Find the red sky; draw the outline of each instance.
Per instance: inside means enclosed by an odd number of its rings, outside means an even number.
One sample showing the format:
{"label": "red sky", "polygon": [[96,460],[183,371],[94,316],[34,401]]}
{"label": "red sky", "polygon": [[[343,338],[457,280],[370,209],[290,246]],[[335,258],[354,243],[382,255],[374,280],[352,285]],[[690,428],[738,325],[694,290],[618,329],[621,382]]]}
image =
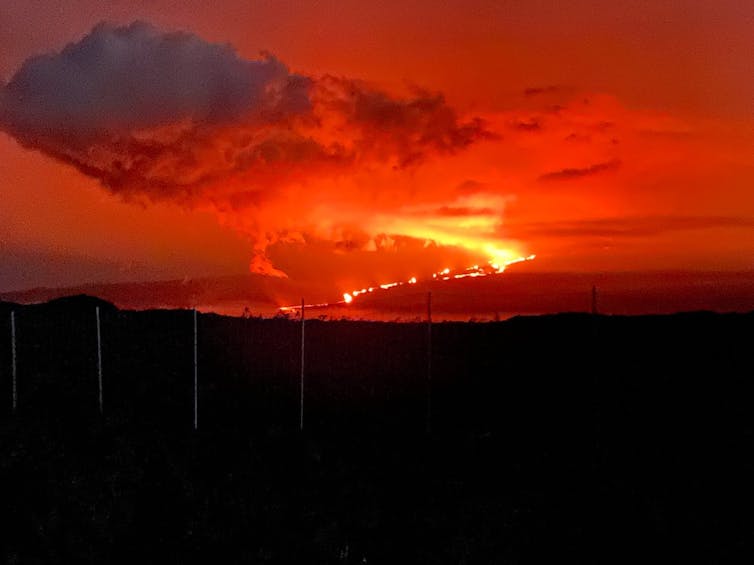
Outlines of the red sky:
{"label": "red sky", "polygon": [[[536,254],[538,259],[518,268],[534,271],[596,272],[666,270],[744,271],[754,269],[754,159],[754,6],[747,1],[627,2],[360,2],[223,2],[221,7],[197,1],[68,2],[7,2],[0,5],[0,75],[9,92],[28,95],[14,78],[30,56],[57,52],[91,33],[111,38],[118,26],[140,20],[151,24],[147,38],[178,30],[196,35],[193,45],[230,44],[236,50],[217,55],[231,66],[259,62],[253,73],[272,72],[268,52],[283,66],[270,84],[287,84],[283,101],[259,113],[252,104],[237,112],[228,106],[181,109],[161,107],[184,96],[165,95],[165,74],[129,77],[114,114],[97,114],[115,106],[73,108],[66,100],[64,121],[6,97],[6,127],[0,126],[0,292],[36,286],[210,276],[248,272],[249,267],[283,272],[296,281],[333,285],[335,295],[347,289],[500,258]],[[132,155],[134,140],[183,139],[187,121],[201,121],[181,154],[172,146],[148,162],[148,171],[123,173],[112,164]],[[230,171],[227,152],[245,145],[244,136],[261,139],[251,163],[236,154]],[[309,108],[295,108],[299,77],[305,78]],[[91,32],[102,20],[111,24],[107,31]]]}

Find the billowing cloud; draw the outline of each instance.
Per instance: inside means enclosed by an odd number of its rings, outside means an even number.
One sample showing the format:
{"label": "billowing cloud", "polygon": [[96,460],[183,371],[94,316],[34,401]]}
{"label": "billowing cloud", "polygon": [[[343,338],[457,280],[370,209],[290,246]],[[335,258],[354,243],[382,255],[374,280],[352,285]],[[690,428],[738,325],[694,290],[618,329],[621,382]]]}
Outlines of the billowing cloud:
{"label": "billowing cloud", "polygon": [[[57,53],[28,59],[0,93],[0,125],[21,143],[73,165],[114,192],[150,198],[217,198],[227,201],[255,200],[253,193],[325,169],[341,169],[361,161],[379,158],[403,167],[422,160],[429,152],[449,153],[465,147],[488,134],[479,119],[462,123],[439,95],[420,93],[410,99],[397,99],[357,81],[332,77],[316,79],[294,73],[270,54],[258,60],[244,60],[229,46],[209,43],[190,33],[164,33],[141,21],[122,28],[101,24],[80,40]],[[218,194],[218,186],[223,185],[228,194]],[[246,187],[238,195],[237,186]]]}
{"label": "billowing cloud", "polygon": [[[351,260],[361,267],[405,254],[401,267],[414,271],[419,254],[449,257],[429,270],[450,265],[450,257],[505,260],[536,252],[540,265],[560,251],[556,238],[571,238],[580,247],[586,240],[578,234],[638,233],[661,227],[662,221],[608,225],[578,223],[593,217],[658,216],[684,202],[708,215],[729,215],[749,185],[722,183],[720,173],[750,167],[750,133],[733,135],[728,125],[627,107],[613,96],[548,85],[517,92],[505,109],[481,110],[472,117],[453,107],[441,94],[414,88],[398,94],[366,82],[342,76],[311,76],[293,70],[269,53],[249,60],[227,45],[213,44],[186,32],[165,33],[143,22],[121,27],[103,24],[61,51],[28,59],[0,90],[0,128],[23,145],[68,164],[98,181],[106,190],[131,202],[165,201],[211,212],[249,241],[251,270],[269,274],[295,273],[297,261],[315,247],[322,256],[332,252],[339,265]],[[712,182],[721,187],[711,207],[705,196]],[[315,261],[312,276],[319,276],[325,261]],[[559,190],[541,190],[547,182],[558,184]],[[678,189],[654,190],[655,184]]]}
{"label": "billowing cloud", "polygon": [[281,116],[309,111],[308,78],[293,74],[271,55],[257,61],[242,60],[229,45],[210,44],[189,33],[161,33],[146,23],[137,22],[126,27],[114,27],[101,23],[79,42],[69,45],[59,53],[34,57],[28,60],[5,87],[3,93],[3,124],[22,139],[50,138],[61,142],[63,136],[71,136],[69,143],[97,143],[107,136],[127,131],[134,132],[162,126],[168,126],[185,119],[212,124],[227,123],[243,117],[260,125],[277,122]]}
{"label": "billowing cloud", "polygon": [[113,192],[152,199],[177,198],[189,200],[226,177],[252,169],[261,163],[273,166],[284,161],[327,159],[323,149],[309,139],[286,128],[288,124],[311,114],[311,79],[292,73],[271,55],[256,61],[241,60],[230,46],[210,44],[189,33],[162,33],[146,23],[138,22],[122,28],[100,24],[79,42],[68,45],[59,53],[29,58],[0,92],[0,126],[23,144],[70,164],[96,179]]}
{"label": "billowing cloud", "polygon": [[186,32],[165,33],[144,22],[121,27],[101,23],[77,43],[68,44],[61,52],[29,58],[0,91],[0,127],[27,148],[36,149],[98,180],[108,190],[132,201],[169,200],[192,206],[212,206],[226,216],[233,211],[247,213],[239,223],[252,240],[256,251],[251,269],[273,273],[263,249],[280,238],[300,239],[300,227],[270,219],[280,215],[269,202],[294,198],[285,191],[323,177],[334,178],[373,166],[395,170],[410,169],[437,155],[453,155],[480,140],[495,137],[480,119],[461,120],[440,94],[417,90],[401,98],[359,81],[336,76],[311,77],[289,71],[287,66],[268,53],[257,60],[243,59],[231,46],[210,43]]}

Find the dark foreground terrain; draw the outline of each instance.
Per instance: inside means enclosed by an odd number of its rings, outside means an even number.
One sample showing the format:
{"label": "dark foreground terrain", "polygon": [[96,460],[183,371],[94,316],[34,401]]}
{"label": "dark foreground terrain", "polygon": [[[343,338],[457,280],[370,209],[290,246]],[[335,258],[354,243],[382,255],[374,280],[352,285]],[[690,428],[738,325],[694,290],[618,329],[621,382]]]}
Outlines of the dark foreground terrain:
{"label": "dark foreground terrain", "polygon": [[[754,563],[754,315],[697,313],[657,317],[608,317],[577,314],[524,318],[485,324],[442,323],[432,327],[431,419],[428,415],[427,325],[354,322],[306,322],[305,431],[299,433],[299,325],[293,321],[227,318],[208,315],[199,316],[199,432],[193,432],[193,325],[190,311],[123,312],[90,298],[78,297],[35,306],[0,305],[0,561],[10,563],[483,563]],[[94,306],[102,310],[104,417],[98,413]],[[11,414],[11,360],[9,310],[17,312],[18,411]]]}

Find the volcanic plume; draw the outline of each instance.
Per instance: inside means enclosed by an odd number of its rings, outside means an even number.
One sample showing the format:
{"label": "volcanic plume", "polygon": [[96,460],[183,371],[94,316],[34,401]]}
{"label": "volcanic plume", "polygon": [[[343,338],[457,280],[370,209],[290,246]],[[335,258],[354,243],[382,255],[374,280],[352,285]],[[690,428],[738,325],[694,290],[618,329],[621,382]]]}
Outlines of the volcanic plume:
{"label": "volcanic plume", "polygon": [[[146,23],[138,22],[121,28],[101,23],[82,39],[55,53],[29,58],[0,91],[0,126],[25,147],[36,149],[97,179],[106,190],[140,203],[167,200],[191,207],[213,208],[221,218],[246,234],[254,247],[251,270],[269,274],[284,274],[272,266],[264,252],[271,243],[315,237],[334,242],[343,250],[352,244],[369,250],[397,235],[441,240],[442,227],[420,234],[421,215],[434,206],[441,216],[469,215],[489,218],[487,224],[496,225],[503,203],[498,197],[491,203],[466,196],[455,202],[401,198],[390,207],[403,208],[415,227],[408,231],[400,225],[400,214],[382,225],[363,226],[364,207],[381,208],[375,202],[395,197],[386,187],[396,176],[407,177],[426,160],[452,154],[493,135],[479,118],[461,119],[439,94],[414,89],[409,97],[397,97],[357,80],[333,76],[312,77],[296,73],[268,52],[256,60],[242,59],[230,45],[211,44],[188,32],[163,32]],[[344,196],[343,181],[363,192],[358,198]],[[357,175],[369,175],[373,180],[360,186],[351,180]]]}
{"label": "volcanic plume", "polygon": [[[28,58],[0,89],[0,128],[22,145],[67,164],[95,180],[113,196],[141,205],[176,206],[202,213],[209,211],[248,241],[251,271],[334,285],[333,298],[356,289],[428,277],[447,268],[463,275],[473,264],[485,268],[537,254],[531,269],[606,270],[688,268],[700,264],[750,269],[752,130],[749,123],[632,106],[615,95],[548,83],[511,90],[497,105],[477,108],[467,100],[450,103],[440,93],[412,86],[399,89],[344,76],[308,74],[292,68],[268,52],[250,60],[229,45],[211,43],[189,32],[162,31],[143,21],[123,26],[101,24],[59,51]],[[28,245],[32,229],[21,222],[18,245]],[[59,185],[73,191],[76,179]],[[202,251],[222,255],[222,248]]]}

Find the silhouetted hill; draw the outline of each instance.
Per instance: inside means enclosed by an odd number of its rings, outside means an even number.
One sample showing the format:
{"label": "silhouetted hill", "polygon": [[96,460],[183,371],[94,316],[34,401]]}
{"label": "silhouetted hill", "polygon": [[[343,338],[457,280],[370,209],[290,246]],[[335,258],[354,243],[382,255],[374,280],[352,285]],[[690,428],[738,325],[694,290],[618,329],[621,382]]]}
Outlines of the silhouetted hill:
{"label": "silhouetted hill", "polygon": [[[751,338],[754,333],[754,315],[698,312],[667,316],[594,316],[580,313],[516,318],[500,323],[441,323],[432,325],[431,385],[427,378],[427,324],[306,321],[305,432],[299,432],[300,326],[296,320],[198,316],[199,432],[193,432],[193,315],[187,309],[135,312],[108,308],[96,299],[78,297],[45,305],[15,306],[17,324],[18,412],[10,414],[10,338],[0,337],[0,496],[6,530],[0,551],[6,562],[496,563],[749,562],[754,555],[754,485],[754,434]],[[98,415],[95,310],[101,306],[105,417]],[[0,304],[0,327],[7,328],[8,304]]]}
{"label": "silhouetted hill", "polygon": [[80,311],[88,309],[91,310],[98,306],[102,310],[108,310],[112,311],[116,310],[115,306],[111,303],[96,297],[83,294],[66,296],[53,299],[44,304],[34,305],[38,308],[49,310],[61,310]]}
{"label": "silhouetted hill", "polygon": [[[705,310],[721,312],[744,312],[754,310],[754,272],[726,272],[535,273],[513,270],[500,275],[483,278],[419,283],[359,296],[350,306],[339,305],[316,310],[316,314],[336,319],[346,316],[353,319],[410,320],[424,315],[426,293],[432,290],[434,311],[436,318],[467,321],[472,318],[492,319],[509,317],[514,314],[538,314],[568,311],[591,311],[591,288],[597,285],[599,310],[606,313],[631,315],[672,313],[690,310]],[[342,292],[354,290],[323,281],[317,285],[273,277],[248,275],[188,280],[86,285],[68,288],[40,288],[0,294],[0,299],[23,303],[40,303],[57,297],[84,294],[98,296],[122,308],[132,309],[169,308],[189,308],[196,305],[202,310],[240,315],[246,306],[257,315],[274,316],[280,306],[299,303],[303,295],[310,304],[340,301]]]}

